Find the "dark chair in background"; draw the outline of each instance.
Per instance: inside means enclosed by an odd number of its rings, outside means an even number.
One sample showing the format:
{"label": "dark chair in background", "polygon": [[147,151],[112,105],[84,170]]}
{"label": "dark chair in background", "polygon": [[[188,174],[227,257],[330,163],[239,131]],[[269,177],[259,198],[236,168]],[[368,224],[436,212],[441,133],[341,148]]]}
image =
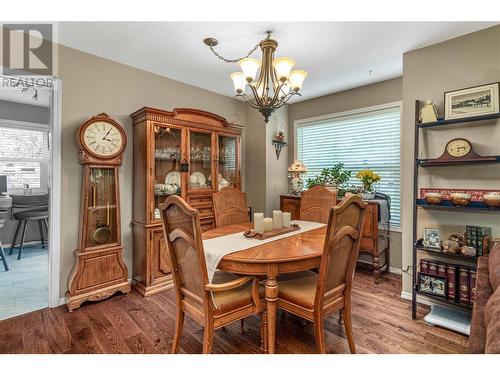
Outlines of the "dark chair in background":
{"label": "dark chair in background", "polygon": [[[0,229],[2,229],[3,228],[8,214],[8,210],[10,209],[12,202],[13,201],[9,198],[5,197],[0,197]],[[5,271],[9,271],[9,268],[3,247],[1,241],[0,242],[0,260],[2,261]]]}
{"label": "dark chair in background", "polygon": [[[11,255],[17,244],[19,244],[18,259],[21,259],[22,253],[26,238],[26,230],[29,222],[33,222],[37,221],[39,229],[42,248],[45,248],[44,226],[48,233],[48,194],[43,195],[11,195],[12,201],[12,209],[13,219],[18,221],[10,248],[9,255]],[[17,243],[18,237],[21,227],[22,227],[21,241]]]}

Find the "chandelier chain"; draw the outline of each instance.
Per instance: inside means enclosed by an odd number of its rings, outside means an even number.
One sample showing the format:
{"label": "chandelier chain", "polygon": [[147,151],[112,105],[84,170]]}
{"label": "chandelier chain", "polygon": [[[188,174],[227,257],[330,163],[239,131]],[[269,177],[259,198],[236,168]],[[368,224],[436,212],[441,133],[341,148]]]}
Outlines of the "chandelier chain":
{"label": "chandelier chain", "polygon": [[209,46],[209,47],[213,54],[221,60],[227,63],[236,63],[245,58],[247,58],[254,53],[259,46],[259,43],[257,43],[253,49],[248,52],[245,56],[235,59],[229,59],[225,58],[218,53],[214,50],[213,46]]}

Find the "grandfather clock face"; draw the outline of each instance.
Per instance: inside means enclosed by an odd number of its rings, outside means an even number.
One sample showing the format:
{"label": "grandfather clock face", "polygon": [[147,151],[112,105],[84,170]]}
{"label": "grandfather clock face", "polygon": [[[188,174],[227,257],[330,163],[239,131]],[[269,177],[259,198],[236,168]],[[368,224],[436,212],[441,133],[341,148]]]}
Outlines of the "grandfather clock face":
{"label": "grandfather clock face", "polygon": [[120,153],[124,146],[124,139],[122,131],[113,123],[102,121],[97,121],[90,124],[84,129],[82,142],[84,147],[96,155],[105,158],[114,156]]}

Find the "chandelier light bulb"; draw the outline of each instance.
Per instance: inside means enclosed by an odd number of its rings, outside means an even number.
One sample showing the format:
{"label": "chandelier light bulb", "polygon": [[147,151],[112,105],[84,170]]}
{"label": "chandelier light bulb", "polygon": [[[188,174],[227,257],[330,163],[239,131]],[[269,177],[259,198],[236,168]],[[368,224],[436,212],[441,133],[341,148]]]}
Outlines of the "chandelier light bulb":
{"label": "chandelier light bulb", "polygon": [[243,73],[241,72],[235,72],[230,75],[234,85],[234,90],[239,94],[240,94],[245,91],[246,85],[246,81]]}
{"label": "chandelier light bulb", "polygon": [[293,70],[295,71],[291,71],[289,80],[290,82],[291,87],[293,91],[298,92],[302,87],[304,81],[307,76],[307,72],[303,70]]}
{"label": "chandelier light bulb", "polygon": [[261,65],[261,64],[260,60],[252,58],[245,58],[241,60],[240,59],[239,64],[242,70],[244,76],[247,82],[249,83],[255,80],[256,76],[257,76],[257,72]]}
{"label": "chandelier light bulb", "polygon": [[295,61],[291,58],[287,57],[281,57],[273,60],[272,65],[275,71],[277,78],[282,82],[284,82],[289,78],[291,70],[295,65]]}

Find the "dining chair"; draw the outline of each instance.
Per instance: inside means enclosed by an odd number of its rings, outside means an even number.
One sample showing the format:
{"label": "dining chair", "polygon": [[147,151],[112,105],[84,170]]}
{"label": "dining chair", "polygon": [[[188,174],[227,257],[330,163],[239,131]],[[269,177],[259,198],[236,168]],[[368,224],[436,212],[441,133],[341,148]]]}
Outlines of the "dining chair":
{"label": "dining chair", "polygon": [[[9,199],[0,197],[0,229],[4,228],[5,221],[8,214],[8,211],[11,205],[11,200]],[[2,247],[2,243],[0,240],[0,260],[2,261],[5,272],[9,271],[9,267],[4,250],[3,245]]]}
{"label": "dining chair", "polygon": [[327,224],[329,216],[330,209],[336,205],[337,201],[337,194],[321,186],[315,186],[302,193],[300,203],[300,220],[311,221],[323,223]]}
{"label": "dining chair", "polygon": [[[181,198],[177,196],[169,196],[160,207],[165,239],[173,271],[173,278],[176,297],[176,322],[172,353],[177,353],[183,327],[184,315],[188,314],[191,318],[204,327],[203,353],[210,353],[212,348],[214,330],[246,317],[263,313],[265,308],[263,287],[259,285],[259,280],[250,276],[240,277],[230,273],[217,271],[212,281],[209,283],[204,253],[198,210],[192,208]],[[266,328],[264,324],[265,319],[261,319],[261,345],[265,337]]]}
{"label": "dining chair", "polygon": [[[19,245],[18,256],[19,261],[21,258],[26,238],[27,228],[29,222],[38,222],[38,226],[40,235],[41,247],[45,249],[44,227],[46,232],[48,232],[48,204],[49,198],[48,194],[44,194],[40,195],[11,195],[12,201],[12,216],[17,222],[17,224],[11,244],[9,255],[11,255],[16,245]],[[22,228],[21,239],[19,243],[17,241],[21,226]]]}
{"label": "dining chair", "polygon": [[337,312],[342,312],[347,339],[351,353],[356,352],[352,329],[351,306],[351,291],[359,250],[366,205],[359,196],[354,195],[344,199],[341,203],[330,210],[324,247],[319,270],[319,274],[312,271],[308,271],[286,275],[278,280],[278,307],[309,321],[313,322],[317,349],[318,353],[326,353],[324,330],[324,319]]}
{"label": "dining chair", "polygon": [[225,187],[219,191],[213,194],[213,205],[216,227],[220,227],[232,224],[250,223],[246,198],[246,194],[233,187]]}

